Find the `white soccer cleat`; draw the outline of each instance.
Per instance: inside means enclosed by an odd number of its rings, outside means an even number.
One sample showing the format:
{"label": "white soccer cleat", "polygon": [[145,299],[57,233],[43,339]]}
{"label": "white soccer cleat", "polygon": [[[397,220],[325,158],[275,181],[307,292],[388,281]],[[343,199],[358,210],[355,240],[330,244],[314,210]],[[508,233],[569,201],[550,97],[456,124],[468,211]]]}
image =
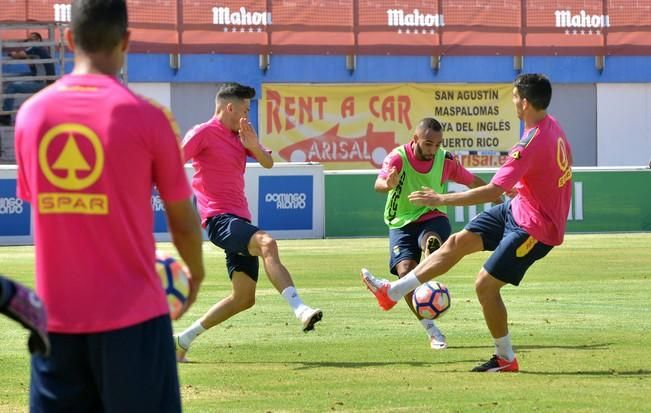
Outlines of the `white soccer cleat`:
{"label": "white soccer cleat", "polygon": [[313,330],[316,323],[322,320],[323,315],[322,310],[310,308],[309,307],[301,313],[299,318],[302,324],[303,328],[303,332],[307,332]]}
{"label": "white soccer cleat", "polygon": [[442,350],[447,348],[448,346],[446,338],[436,326],[434,326],[430,336],[430,347],[434,350]]}
{"label": "white soccer cleat", "polygon": [[182,346],[179,340],[180,340],[180,336],[178,335],[174,335],[173,338],[174,339],[176,358],[177,362],[182,363],[187,363],[190,361],[186,358],[186,354],[189,349]]}
{"label": "white soccer cleat", "polygon": [[430,337],[430,345],[431,349],[436,350],[442,350],[447,348],[448,346],[445,336],[441,335],[437,337]]}

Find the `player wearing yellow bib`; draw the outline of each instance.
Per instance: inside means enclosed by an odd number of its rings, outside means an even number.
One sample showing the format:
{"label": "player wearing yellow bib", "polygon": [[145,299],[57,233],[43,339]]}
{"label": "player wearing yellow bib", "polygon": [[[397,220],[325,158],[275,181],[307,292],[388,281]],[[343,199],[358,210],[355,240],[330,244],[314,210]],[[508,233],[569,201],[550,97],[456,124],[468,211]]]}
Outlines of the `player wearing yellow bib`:
{"label": "player wearing yellow bib", "polygon": [[[419,123],[410,142],[393,150],[385,159],[374,186],[376,191],[388,193],[384,216],[385,222],[389,228],[390,250],[390,272],[401,278],[410,272],[420,261],[422,256],[432,253],[450,236],[451,230],[445,207],[429,207],[412,203],[408,198],[409,194],[424,187],[432,188],[438,193],[447,193],[447,181],[453,181],[472,188],[486,184],[483,180],[465,169],[452,154],[441,148],[443,136],[441,124],[435,118],[424,118]],[[412,293],[405,296],[407,304],[428,334],[431,348],[437,350],[447,348],[446,338],[432,320],[423,319],[413,308],[411,299]]]}

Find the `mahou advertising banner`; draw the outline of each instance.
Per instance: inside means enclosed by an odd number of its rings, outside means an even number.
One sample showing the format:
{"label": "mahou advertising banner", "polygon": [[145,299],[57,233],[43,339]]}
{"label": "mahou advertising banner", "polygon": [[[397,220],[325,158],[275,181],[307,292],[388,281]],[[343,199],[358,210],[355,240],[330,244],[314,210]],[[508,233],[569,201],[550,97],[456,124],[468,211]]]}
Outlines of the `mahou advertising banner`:
{"label": "mahou advertising banner", "polygon": [[[291,0],[128,0],[132,44],[130,50],[134,52],[268,54],[440,55],[651,55],[651,23],[650,0],[431,0]],[[71,0],[0,0],[0,23],[44,22],[69,23],[71,15]],[[0,28],[0,39],[24,38],[26,34],[19,34]]]}
{"label": "mahou advertising banner", "polygon": [[[330,84],[326,85],[302,84],[263,84],[259,109],[259,132],[262,144],[273,151],[274,160],[284,162],[320,162],[328,169],[367,169],[380,167],[385,157],[392,149],[411,140],[415,127],[422,118],[433,117],[443,124],[445,148],[466,157],[473,157],[474,166],[499,166],[499,156],[516,143],[519,137],[520,125],[511,100],[512,84],[442,84]],[[488,157],[480,162],[478,157]]]}

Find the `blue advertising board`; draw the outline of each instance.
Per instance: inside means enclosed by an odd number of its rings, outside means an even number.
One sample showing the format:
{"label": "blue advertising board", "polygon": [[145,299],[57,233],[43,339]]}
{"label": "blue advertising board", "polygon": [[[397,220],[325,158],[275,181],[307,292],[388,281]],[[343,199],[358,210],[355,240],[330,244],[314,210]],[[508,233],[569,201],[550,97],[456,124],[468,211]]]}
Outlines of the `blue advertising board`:
{"label": "blue advertising board", "polygon": [[30,236],[30,227],[31,209],[30,204],[20,199],[16,195],[16,179],[0,179],[0,228],[2,228],[2,236]]}
{"label": "blue advertising board", "polygon": [[165,210],[163,202],[157,190],[153,189],[152,193],[151,202],[152,208],[154,215],[154,233],[165,233],[168,231]]}
{"label": "blue advertising board", "polygon": [[293,176],[259,176],[258,196],[258,226],[265,230],[313,230],[313,210],[314,196],[312,175],[295,175]]}

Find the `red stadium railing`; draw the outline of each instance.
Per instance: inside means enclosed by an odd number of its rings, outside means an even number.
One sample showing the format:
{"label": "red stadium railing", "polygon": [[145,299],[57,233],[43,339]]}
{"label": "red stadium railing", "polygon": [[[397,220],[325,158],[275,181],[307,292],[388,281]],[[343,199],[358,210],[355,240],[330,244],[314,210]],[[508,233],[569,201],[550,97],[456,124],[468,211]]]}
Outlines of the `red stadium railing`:
{"label": "red stadium railing", "polygon": [[[475,55],[651,55],[651,0],[349,0],[146,0],[129,0],[130,22],[133,32],[132,50],[138,52],[192,53],[279,54]],[[70,18],[70,0],[2,0],[0,10],[0,22],[67,22]]]}

